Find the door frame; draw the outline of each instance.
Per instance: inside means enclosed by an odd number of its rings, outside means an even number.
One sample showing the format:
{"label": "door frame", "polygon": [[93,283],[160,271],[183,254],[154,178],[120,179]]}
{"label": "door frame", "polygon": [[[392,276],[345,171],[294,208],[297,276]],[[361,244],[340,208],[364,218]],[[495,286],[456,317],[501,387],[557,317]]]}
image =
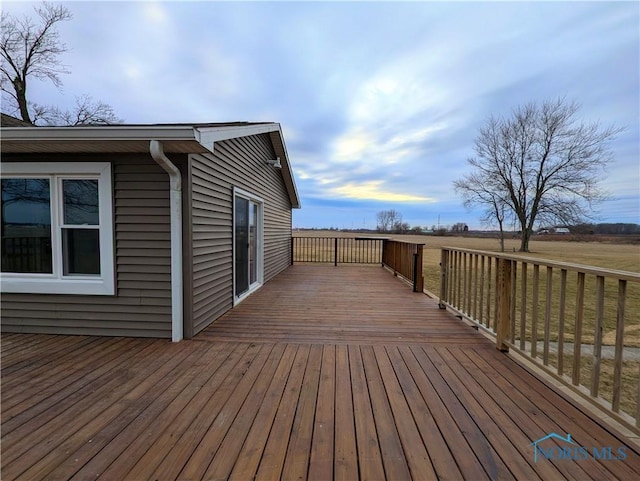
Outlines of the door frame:
{"label": "door frame", "polygon": [[[232,281],[232,293],[234,306],[261,287],[264,281],[264,202],[262,198],[240,188],[234,186],[232,197],[232,268],[233,272]],[[257,244],[256,255],[256,280],[253,284],[249,284],[249,289],[240,295],[236,295],[236,201],[236,197],[241,197],[257,205],[257,225],[256,240]]]}

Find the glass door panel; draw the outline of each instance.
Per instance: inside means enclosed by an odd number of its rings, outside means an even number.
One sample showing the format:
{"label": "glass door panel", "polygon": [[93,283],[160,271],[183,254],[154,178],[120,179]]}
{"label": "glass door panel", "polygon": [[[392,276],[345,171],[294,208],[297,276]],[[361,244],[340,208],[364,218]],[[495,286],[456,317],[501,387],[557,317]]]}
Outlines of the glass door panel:
{"label": "glass door panel", "polygon": [[258,279],[257,271],[258,245],[258,204],[250,201],[249,204],[249,274],[250,284],[254,284]]}
{"label": "glass door panel", "polygon": [[239,296],[249,290],[249,271],[248,267],[249,263],[249,200],[242,197],[235,196],[235,214],[234,218],[235,240],[235,295]]}

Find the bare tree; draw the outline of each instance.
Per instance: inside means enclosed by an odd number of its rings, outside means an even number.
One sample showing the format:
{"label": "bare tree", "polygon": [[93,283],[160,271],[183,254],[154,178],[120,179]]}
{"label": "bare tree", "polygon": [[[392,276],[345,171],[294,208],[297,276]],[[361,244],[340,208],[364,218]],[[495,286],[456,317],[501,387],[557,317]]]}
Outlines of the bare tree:
{"label": "bare tree", "polygon": [[460,222],[453,224],[451,228],[451,232],[457,233],[461,233],[468,232],[469,229],[467,224],[463,222]]}
{"label": "bare tree", "polygon": [[409,231],[411,226],[408,222],[404,222],[400,220],[398,220],[394,222],[392,231],[397,234],[405,234]]}
{"label": "bare tree", "polygon": [[[469,203],[490,206],[490,201],[495,200],[498,209],[493,211],[497,219],[502,207],[512,212],[520,226],[521,234],[520,252],[528,252],[530,236],[537,222],[571,224],[580,222],[589,216],[595,204],[608,198],[608,194],[597,185],[603,176],[605,165],[613,159],[609,143],[622,129],[611,126],[602,128],[600,124],[579,122],[576,115],[580,107],[574,102],[568,103],[562,98],[538,104],[531,103],[515,108],[510,118],[491,117],[481,129],[475,143],[475,156],[467,160],[473,171],[455,183],[457,189]],[[478,197],[474,190],[479,184],[487,195],[486,199]]]}
{"label": "bare tree", "polygon": [[37,119],[34,118],[34,122],[39,120],[46,125],[66,125],[71,126],[94,125],[100,124],[107,125],[121,123],[122,119],[118,118],[115,114],[111,106],[103,102],[93,100],[93,98],[87,95],[76,97],[76,102],[73,109],[63,111],[56,107],[48,108],[34,104],[34,112]]}
{"label": "bare tree", "polygon": [[504,224],[508,208],[508,200],[505,198],[504,193],[499,184],[492,179],[483,179],[476,172],[472,172],[462,179],[454,182],[454,186],[457,193],[462,196],[464,206],[469,209],[476,205],[481,206],[484,210],[481,220],[482,224],[489,227],[498,226],[500,235],[500,244],[501,252],[504,252]]}
{"label": "bare tree", "polygon": [[402,223],[402,214],[394,209],[379,211],[376,216],[377,220],[377,230],[380,232],[390,232],[395,229],[398,225]]}
{"label": "bare tree", "polygon": [[8,98],[14,113],[18,113],[23,120],[31,124],[38,122],[50,125],[82,125],[100,123],[106,124],[122,122],[115,115],[111,107],[86,95],[77,98],[75,108],[69,111],[63,111],[53,106],[35,104],[28,100],[27,91],[29,79],[50,80],[58,89],[63,85],[59,75],[69,73],[68,68],[61,63],[60,56],[68,50],[66,44],[61,41],[57,29],[59,23],[70,20],[73,16],[65,6],[45,3],[34,8],[39,20],[34,20],[28,16],[17,18],[6,12],[2,12],[1,18],[0,51],[2,57],[0,67],[0,89]]}
{"label": "bare tree", "polygon": [[[45,3],[40,6],[34,8],[40,20],[37,24],[31,18],[27,17],[20,19],[14,17],[6,12],[2,12],[1,21],[2,32],[0,40],[0,48],[2,55],[1,69],[3,80],[2,90],[8,93],[16,102],[21,116],[23,120],[32,123],[27,102],[27,82],[30,76],[43,80],[49,80],[57,87],[61,86],[60,74],[69,72],[61,63],[58,56],[67,51],[66,45],[60,41],[58,32],[56,28],[58,23],[69,20],[73,17],[66,7],[60,5],[56,6]],[[11,84],[12,90],[5,89],[7,80]]]}

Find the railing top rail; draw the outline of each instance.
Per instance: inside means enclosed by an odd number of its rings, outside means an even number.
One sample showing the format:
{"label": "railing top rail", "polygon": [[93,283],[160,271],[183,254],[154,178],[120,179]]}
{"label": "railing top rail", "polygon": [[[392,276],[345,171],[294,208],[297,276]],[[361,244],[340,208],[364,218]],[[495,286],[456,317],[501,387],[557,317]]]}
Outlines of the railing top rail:
{"label": "railing top rail", "polygon": [[423,246],[426,244],[424,243],[420,243],[412,242],[401,240],[399,240],[391,238],[388,238],[384,240],[386,240],[394,242],[403,244],[407,244],[419,246]]}
{"label": "railing top rail", "polygon": [[363,240],[369,240],[388,241],[405,244],[416,245],[423,245],[424,247],[425,243],[419,243],[406,241],[402,240],[394,239],[390,237],[378,237],[380,236],[372,237],[360,236],[354,237],[332,236],[300,236],[292,235],[292,238],[299,239],[340,239]]}
{"label": "railing top rail", "polygon": [[333,239],[354,239],[356,238],[350,237],[329,236],[292,236],[292,238],[297,239]]}
{"label": "railing top rail", "polygon": [[497,252],[486,251],[462,248],[443,246],[441,249],[443,250],[490,256],[498,258],[541,265],[547,267],[553,267],[573,271],[577,271],[598,276],[612,277],[632,282],[640,282],[640,273],[611,269],[579,264],[570,263],[520,255],[516,255]]}

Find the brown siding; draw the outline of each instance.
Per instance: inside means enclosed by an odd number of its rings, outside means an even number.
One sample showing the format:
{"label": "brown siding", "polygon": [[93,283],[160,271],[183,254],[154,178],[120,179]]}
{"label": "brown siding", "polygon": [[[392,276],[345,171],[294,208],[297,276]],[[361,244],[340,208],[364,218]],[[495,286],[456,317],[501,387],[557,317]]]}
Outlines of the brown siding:
{"label": "brown siding", "polygon": [[127,155],[11,156],[4,156],[3,161],[95,161],[112,161],[114,197],[115,245],[117,285],[117,296],[94,296],[27,294],[2,294],[2,332],[16,332],[156,337],[171,338],[170,232],[169,217],[169,188],[168,175],[147,155]]}
{"label": "brown siding", "polygon": [[265,282],[290,265],[291,205],[280,170],[266,164],[263,160],[276,158],[268,133],[219,142],[215,144],[214,154],[196,155],[191,156],[192,220],[193,297],[192,301],[193,334],[197,333],[233,306],[232,265],[232,216],[233,186],[238,187],[263,199],[264,203],[264,278]]}

